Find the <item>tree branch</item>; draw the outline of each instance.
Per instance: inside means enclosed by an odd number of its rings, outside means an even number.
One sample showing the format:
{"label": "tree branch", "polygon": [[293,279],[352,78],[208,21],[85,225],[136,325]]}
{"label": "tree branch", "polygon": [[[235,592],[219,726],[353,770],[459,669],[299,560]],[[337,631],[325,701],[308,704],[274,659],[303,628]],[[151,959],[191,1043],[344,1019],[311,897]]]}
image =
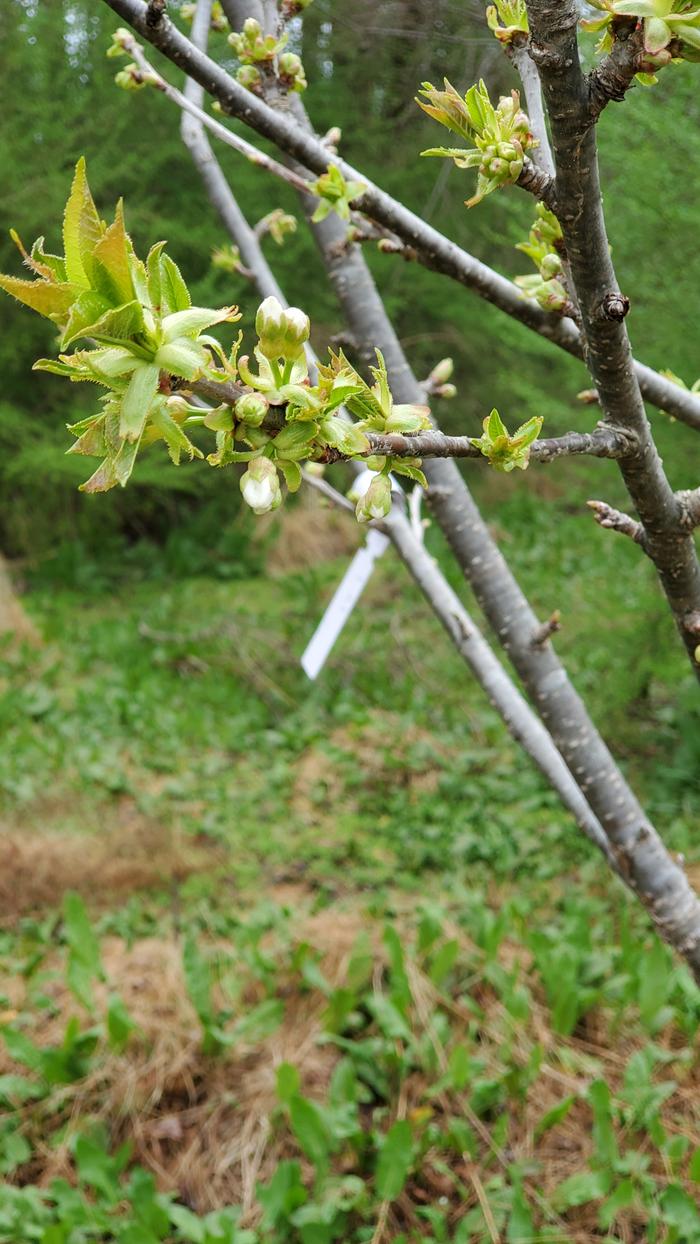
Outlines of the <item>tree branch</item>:
{"label": "tree branch", "polygon": [[[472,443],[472,438],[461,436],[448,436],[436,430],[410,435],[394,433],[381,435],[372,433],[368,434],[372,453],[399,457],[436,458],[465,458],[486,460],[480,448]],[[558,438],[544,438],[533,443],[530,447],[530,461],[548,464],[564,456],[587,455],[599,458],[617,459],[631,452],[631,442],[627,435],[600,424],[593,433],[569,432]]]}
{"label": "tree branch", "polygon": [[629,515],[614,508],[601,500],[589,500],[587,504],[593,512],[596,522],[603,528],[614,530],[630,538],[648,553],[646,534],[641,523],[634,519]]}
{"label": "tree branch", "polygon": [[646,416],[624,320],[629,303],[619,292],[604,222],[598,170],[595,130],[591,117],[588,84],[580,67],[577,38],[578,8],[575,0],[527,0],[532,50],[540,69],[551,125],[557,172],[558,213],[587,343],[587,363],[607,422],[630,430],[637,437],[638,453],[619,458],[620,471],[645,533],[647,552],[653,561],[694,672],[700,681],[700,664],[694,659],[698,641],[685,623],[688,616],[700,611],[700,566],[692,537],[682,529],[679,504],[666,476]]}
{"label": "tree branch", "polygon": [[[532,300],[524,299],[516,285],[456,245],[373,184],[339,157],[332,158],[347,178],[362,180],[368,188],[358,202],[361,209],[416,251],[416,259],[426,267],[442,273],[470,289],[524,325],[579,359],[583,359],[583,342],[574,322],[543,311]],[[220,66],[195,48],[166,17],[155,30],[146,25],[144,0],[103,0],[114,12],[219,100],[228,113],[239,118],[318,175],[326,171],[330,154],[319,138],[303,131],[290,115],[279,113],[234,81]],[[677,386],[640,362],[634,365],[644,398],[681,421],[700,431],[700,397]]]}
{"label": "tree branch", "polygon": [[609,54],[593,68],[587,79],[589,102],[589,116],[591,121],[596,121],[609,102],[622,102],[643,62],[643,31],[642,24],[633,19],[619,19],[614,23],[612,48]]}

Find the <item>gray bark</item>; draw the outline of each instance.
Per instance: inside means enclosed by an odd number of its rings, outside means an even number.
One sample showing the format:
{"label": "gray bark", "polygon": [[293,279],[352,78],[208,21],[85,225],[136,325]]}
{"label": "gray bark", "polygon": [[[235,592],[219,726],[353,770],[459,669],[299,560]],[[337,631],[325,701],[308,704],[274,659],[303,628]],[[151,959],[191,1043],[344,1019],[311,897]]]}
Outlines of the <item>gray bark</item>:
{"label": "gray bark", "polygon": [[578,52],[578,5],[571,0],[528,0],[532,58],[539,64],[551,126],[555,154],[558,209],[571,274],[578,300],[587,347],[586,361],[607,421],[632,433],[637,443],[617,462],[645,533],[646,549],[655,566],[695,675],[700,681],[700,663],[695,659],[700,611],[700,567],[692,535],[682,527],[679,503],[664,471],[645,412],[624,318],[629,303],[619,292],[605,226],[598,170],[595,117],[590,101],[589,84],[581,69]]}

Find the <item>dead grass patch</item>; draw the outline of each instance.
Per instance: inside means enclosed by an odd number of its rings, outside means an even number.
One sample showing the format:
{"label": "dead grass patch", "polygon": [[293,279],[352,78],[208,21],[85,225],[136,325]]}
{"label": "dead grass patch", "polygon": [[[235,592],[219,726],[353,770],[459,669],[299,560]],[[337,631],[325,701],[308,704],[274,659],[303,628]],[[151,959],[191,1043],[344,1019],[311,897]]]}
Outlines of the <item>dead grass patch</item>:
{"label": "dead grass patch", "polygon": [[270,516],[265,531],[270,527],[273,540],[266,562],[268,572],[274,576],[283,576],[292,572],[310,569],[325,561],[353,555],[359,546],[361,534],[353,517],[346,513],[332,508],[308,488],[296,505],[283,507]]}
{"label": "dead grass patch", "polygon": [[[75,804],[49,797],[22,819],[21,829],[15,821],[0,821],[0,924],[9,925],[26,915],[59,906],[64,892],[74,889],[97,907],[134,892],[183,880],[194,872],[210,869],[216,862],[216,850],[141,815],[130,798],[126,797],[86,814],[85,808],[75,815]],[[84,832],[41,828],[42,824],[55,825],[65,819],[92,827]]]}

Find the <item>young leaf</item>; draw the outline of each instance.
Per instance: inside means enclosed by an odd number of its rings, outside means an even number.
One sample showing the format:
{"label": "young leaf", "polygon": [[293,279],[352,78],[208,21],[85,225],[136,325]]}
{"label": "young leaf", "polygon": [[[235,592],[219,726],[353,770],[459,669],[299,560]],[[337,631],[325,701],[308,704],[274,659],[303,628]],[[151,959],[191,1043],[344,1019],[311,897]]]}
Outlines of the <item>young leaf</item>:
{"label": "young leaf", "polygon": [[386,1135],[380,1152],[376,1170],[375,1183],[377,1194],[382,1200],[394,1200],[402,1191],[411,1168],[413,1156],[413,1139],[410,1125],[406,1119],[395,1122]]}
{"label": "young leaf", "polygon": [[290,1125],[305,1155],[320,1172],[328,1167],[331,1140],[325,1118],[319,1106],[301,1095],[293,1095],[289,1102]]}
{"label": "young leaf", "polygon": [[159,380],[159,368],[152,364],[140,364],[134,371],[122,400],[119,431],[121,436],[130,441],[136,441],[142,433],[149,412],[150,406],[157,392]]}
{"label": "young leaf", "polygon": [[69,284],[58,285],[48,281],[38,280],[26,280],[10,276],[0,275],[0,287],[19,301],[45,317],[62,322],[66,319],[71,307],[81,292],[80,288]]}
{"label": "young leaf", "polygon": [[117,296],[115,301],[119,303],[128,303],[134,298],[134,290],[129,259],[129,251],[123,213],[123,201],[120,199],[116,207],[115,218],[95,247],[94,258],[102,264],[112,283]]}
{"label": "young leaf", "polygon": [[66,205],[63,224],[63,235],[67,275],[69,281],[85,287],[88,283],[87,272],[90,258],[103,234],[103,229],[87,182],[85,161],[82,156],[77,164],[69,198]]}
{"label": "young leaf", "polygon": [[188,289],[177,265],[167,254],[161,254],[160,259],[160,311],[163,316],[186,310],[191,306],[191,299]]}

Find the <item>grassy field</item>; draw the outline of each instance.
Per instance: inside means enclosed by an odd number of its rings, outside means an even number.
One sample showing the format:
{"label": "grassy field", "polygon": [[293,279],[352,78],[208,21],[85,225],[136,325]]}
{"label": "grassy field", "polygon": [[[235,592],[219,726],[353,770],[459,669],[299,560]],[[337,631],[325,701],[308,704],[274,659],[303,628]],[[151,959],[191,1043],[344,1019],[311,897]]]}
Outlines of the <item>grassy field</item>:
{"label": "grassy field", "polygon": [[[67,552],[35,572],[25,603],[43,638],[40,646],[6,644],[0,653],[0,825],[2,829],[0,1016],[0,1241],[245,1244],[411,1241],[700,1241],[700,1100],[696,1060],[700,994],[513,745],[391,553],[386,556],[317,685],[307,684],[297,660],[358,535],[316,510],[292,513],[245,558],[215,556],[209,573],[188,574],[182,543],[160,552],[138,547],[127,565],[76,563],[73,588]],[[700,805],[698,720],[685,670],[647,568],[629,543],[597,530],[580,510],[587,480],[574,467],[542,483],[548,503],[500,479],[492,526],[544,616],[559,607],[565,620],[559,648],[668,840],[694,871],[693,834]],[[230,532],[231,547],[248,548],[248,527]]]}

